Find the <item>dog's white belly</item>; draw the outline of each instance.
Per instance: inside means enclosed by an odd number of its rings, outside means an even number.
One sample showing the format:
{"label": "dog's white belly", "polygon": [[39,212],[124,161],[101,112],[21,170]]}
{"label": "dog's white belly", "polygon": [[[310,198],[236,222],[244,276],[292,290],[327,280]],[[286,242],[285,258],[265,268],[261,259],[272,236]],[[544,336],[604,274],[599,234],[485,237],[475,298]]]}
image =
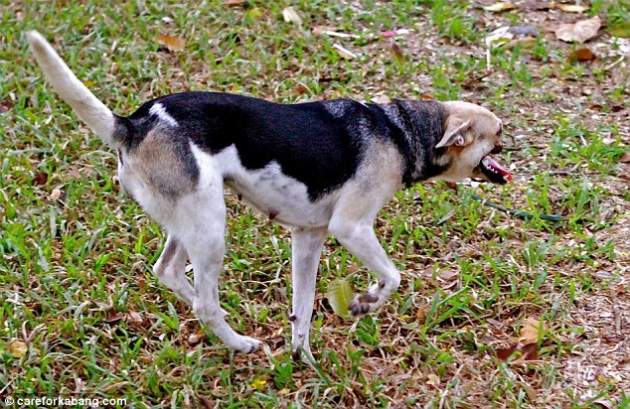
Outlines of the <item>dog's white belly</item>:
{"label": "dog's white belly", "polygon": [[[230,146],[217,154],[211,155],[212,162],[223,176],[226,185],[240,195],[243,199],[269,218],[285,225],[307,227],[326,226],[332,214],[333,206],[337,196],[335,192],[328,194],[313,202],[309,199],[307,186],[299,181],[284,174],[277,162],[271,162],[263,168],[254,170],[249,170],[242,165],[234,146]],[[195,146],[192,152],[200,159],[198,155],[210,156]],[[201,167],[207,161],[197,160]]]}

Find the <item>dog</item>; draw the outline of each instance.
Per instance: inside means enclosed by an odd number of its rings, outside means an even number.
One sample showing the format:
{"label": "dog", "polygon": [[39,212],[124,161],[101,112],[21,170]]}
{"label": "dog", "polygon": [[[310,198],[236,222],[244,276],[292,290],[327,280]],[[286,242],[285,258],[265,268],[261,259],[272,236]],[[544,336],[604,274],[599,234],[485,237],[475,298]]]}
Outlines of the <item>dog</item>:
{"label": "dog", "polygon": [[[366,103],[343,99],[293,104],[279,104],[245,96],[211,92],[186,92],[167,95],[148,101],[128,117],[116,116],[80,82],[46,40],[36,31],[26,33],[31,50],[50,84],[100,138],[118,152],[118,178],[122,187],[167,233],[166,243],[153,269],[159,280],[193,308],[195,315],[232,350],[249,353],[260,347],[260,341],[237,333],[227,323],[219,302],[218,283],[225,250],[226,207],[223,187],[231,188],[249,204],[271,219],[291,228],[292,276],[291,349],[294,357],[314,361],[308,340],[320,254],[329,232],[369,269],[377,274],[379,280],[364,294],[355,296],[349,308],[353,316],[376,311],[400,284],[400,273],[381,246],[373,228],[377,213],[399,189],[422,181],[443,180],[454,182],[471,177],[501,184],[511,181],[512,174],[489,155],[501,152],[502,121],[495,115],[479,105],[458,101],[447,102],[396,100],[386,104]],[[185,267],[189,259],[194,269],[193,285],[186,276]]]}

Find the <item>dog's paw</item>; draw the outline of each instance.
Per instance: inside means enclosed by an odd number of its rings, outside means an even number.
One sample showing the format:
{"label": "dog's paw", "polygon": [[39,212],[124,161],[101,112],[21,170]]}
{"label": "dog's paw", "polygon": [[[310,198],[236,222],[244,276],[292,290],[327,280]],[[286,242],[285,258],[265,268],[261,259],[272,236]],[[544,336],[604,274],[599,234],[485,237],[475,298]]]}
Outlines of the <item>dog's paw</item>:
{"label": "dog's paw", "polygon": [[262,343],[262,342],[254,338],[249,337],[245,336],[241,336],[237,343],[231,348],[242,353],[252,353],[259,349]]}
{"label": "dog's paw", "polygon": [[299,362],[300,360],[305,364],[312,365],[316,362],[314,357],[311,352],[310,347],[304,348],[301,346],[292,350],[292,358],[294,362]]}
{"label": "dog's paw", "polygon": [[375,310],[379,307],[382,303],[378,296],[368,293],[366,293],[355,297],[349,306],[349,310],[353,316],[357,316],[362,315]]}

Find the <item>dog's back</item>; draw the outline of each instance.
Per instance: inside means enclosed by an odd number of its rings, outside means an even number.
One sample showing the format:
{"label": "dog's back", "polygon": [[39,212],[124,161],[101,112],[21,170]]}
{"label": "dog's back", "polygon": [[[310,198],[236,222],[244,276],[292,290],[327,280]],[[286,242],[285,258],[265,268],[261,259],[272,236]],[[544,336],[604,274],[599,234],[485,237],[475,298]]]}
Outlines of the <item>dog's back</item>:
{"label": "dog's back", "polygon": [[[186,92],[158,98],[146,103],[124,121],[135,136],[129,140],[132,145],[141,144],[144,137],[156,127],[163,128],[162,132],[171,133],[175,144],[185,139],[193,143],[207,153],[217,155],[232,145],[236,149],[240,162],[245,169],[252,171],[262,169],[272,163],[277,163],[283,174],[301,182],[307,186],[309,198],[314,201],[344,183],[356,172],[366,140],[371,133],[365,132],[357,118],[364,118],[363,124],[369,122],[372,114],[367,107],[355,101],[341,100],[296,104],[278,104],[255,98],[223,93],[201,92]],[[236,177],[229,170],[225,169],[225,179]],[[182,146],[181,152],[186,155],[186,148]]]}

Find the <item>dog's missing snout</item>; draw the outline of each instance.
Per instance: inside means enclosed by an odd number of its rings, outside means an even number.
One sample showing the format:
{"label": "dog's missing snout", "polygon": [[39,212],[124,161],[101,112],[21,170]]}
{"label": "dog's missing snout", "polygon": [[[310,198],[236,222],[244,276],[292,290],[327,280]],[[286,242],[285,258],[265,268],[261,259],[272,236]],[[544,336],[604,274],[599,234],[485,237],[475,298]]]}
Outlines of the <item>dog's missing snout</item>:
{"label": "dog's missing snout", "polygon": [[[251,352],[261,345],[258,340],[236,333],[227,323],[219,302],[218,283],[225,250],[226,209],[224,199],[224,186],[232,189],[263,214],[291,229],[293,294],[291,316],[293,353],[310,361],[309,332],[321,248],[330,233],[379,278],[366,294],[355,297],[349,308],[354,315],[372,312],[381,306],[400,283],[400,274],[381,246],[372,228],[376,215],[398,189],[421,181],[434,180],[456,181],[472,177],[503,184],[511,180],[511,174],[489,155],[500,152],[501,121],[490,111],[477,105],[458,101],[447,102],[395,100],[387,104],[365,103],[344,99],[292,104],[278,104],[255,98],[215,92],[187,92],[163,96],[146,103],[128,117],[116,116],[80,82],[44,38],[37,31],[26,34],[32,50],[48,81],[88,126],[118,153],[118,174],[121,185],[167,232],[166,244],[154,268],[159,279],[192,307],[196,316],[228,346],[236,351]],[[194,278],[192,285],[184,273],[188,260],[193,264]]]}

